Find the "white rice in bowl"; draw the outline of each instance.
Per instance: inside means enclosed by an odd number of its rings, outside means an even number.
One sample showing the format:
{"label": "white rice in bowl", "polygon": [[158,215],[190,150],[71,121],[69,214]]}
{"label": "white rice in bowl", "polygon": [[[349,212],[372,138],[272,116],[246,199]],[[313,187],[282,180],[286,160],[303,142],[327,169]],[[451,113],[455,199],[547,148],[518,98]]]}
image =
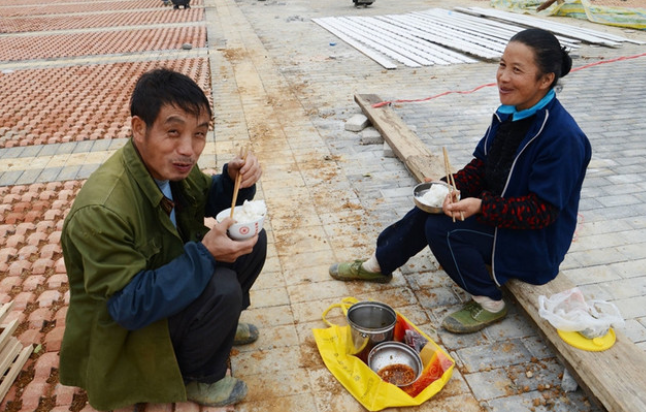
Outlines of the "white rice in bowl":
{"label": "white rice in bowl", "polygon": [[449,188],[447,186],[439,184],[433,184],[428,191],[426,191],[423,195],[418,197],[419,200],[430,207],[441,208],[445,199],[449,192]]}
{"label": "white rice in bowl", "polygon": [[251,201],[245,200],[241,208],[236,208],[234,212],[233,219],[238,223],[248,223],[256,221],[266,215],[267,209],[264,200],[259,200]]}

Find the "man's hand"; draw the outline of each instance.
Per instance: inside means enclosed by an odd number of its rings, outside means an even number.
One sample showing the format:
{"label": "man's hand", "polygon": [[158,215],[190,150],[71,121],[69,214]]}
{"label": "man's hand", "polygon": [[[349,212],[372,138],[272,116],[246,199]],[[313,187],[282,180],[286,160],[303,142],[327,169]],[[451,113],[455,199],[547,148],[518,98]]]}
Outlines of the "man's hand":
{"label": "man's hand", "polygon": [[249,152],[244,160],[241,156],[237,156],[228,163],[228,173],[231,179],[235,181],[236,176],[240,173],[242,177],[240,184],[240,188],[248,188],[255,184],[260,178],[262,174],[262,169],[257,158],[253,153]]}
{"label": "man's hand", "polygon": [[217,261],[232,263],[239,257],[251,253],[258,239],[258,235],[243,241],[235,241],[228,237],[227,230],[235,221],[227,216],[221,223],[216,223],[213,227],[204,237],[201,242],[209,251]]}

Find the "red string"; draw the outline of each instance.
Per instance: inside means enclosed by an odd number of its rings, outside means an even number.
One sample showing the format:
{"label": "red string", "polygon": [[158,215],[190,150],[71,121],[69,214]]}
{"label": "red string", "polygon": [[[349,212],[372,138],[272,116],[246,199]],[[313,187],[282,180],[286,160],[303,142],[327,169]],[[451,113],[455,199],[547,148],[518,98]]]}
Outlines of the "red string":
{"label": "red string", "polygon": [[[405,100],[383,101],[372,105],[373,108],[377,108],[395,103],[411,103],[428,101],[437,98],[450,94],[469,94],[486,87],[496,86],[496,83],[489,83],[477,87],[468,91],[449,91],[436,95],[421,99]],[[646,53],[630,56],[624,56],[608,60],[604,60],[588,64],[571,70],[572,73],[580,70],[599,65],[604,64],[633,59],[646,56]]]}

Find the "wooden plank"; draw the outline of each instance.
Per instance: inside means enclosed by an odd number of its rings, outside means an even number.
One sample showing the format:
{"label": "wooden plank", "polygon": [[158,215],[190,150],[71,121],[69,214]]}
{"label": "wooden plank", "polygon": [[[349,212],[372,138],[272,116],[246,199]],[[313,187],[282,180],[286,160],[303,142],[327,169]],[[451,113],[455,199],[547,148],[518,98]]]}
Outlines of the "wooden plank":
{"label": "wooden plank", "polygon": [[[638,347],[619,331],[615,330],[617,340],[613,348],[600,352],[590,352],[574,348],[562,341],[554,327],[545,320],[540,317],[538,309],[538,295],[550,296],[575,286],[561,273],[556,279],[546,285],[536,286],[513,280],[509,281],[505,287],[513,296],[560,358],[591,399],[612,412],[629,412],[646,411],[646,399],[644,392],[646,385],[646,353]],[[382,102],[377,95],[355,95],[355,100],[361,107],[365,115],[371,120],[373,127],[379,130],[396,154],[404,163],[416,180],[420,182],[426,177],[441,177],[444,173],[443,164],[403,122],[388,106],[373,109],[372,104]]]}
{"label": "wooden plank", "polygon": [[595,400],[609,411],[620,412],[646,411],[646,397],[643,393],[646,389],[646,353],[632,342],[620,331],[614,330],[618,340],[609,350],[598,352],[590,352],[574,348],[562,340],[553,326],[539,315],[538,296],[549,296],[575,287],[564,274],[560,274],[554,281],[542,286],[531,285],[515,280],[509,281],[506,286],[524,311],[535,324],[552,347],[566,365],[573,376],[590,397]]}
{"label": "wooden plank", "polygon": [[12,364],[20,352],[22,347],[22,346],[16,337],[12,337],[0,353],[0,377],[4,376],[6,372]]}
{"label": "wooden plank", "polygon": [[15,319],[7,325],[0,325],[0,328],[2,328],[2,332],[0,334],[0,351],[4,347],[13,333],[16,329],[18,325],[18,323],[17,319]]}
{"label": "wooden plank", "polygon": [[28,345],[21,351],[18,357],[2,380],[2,382],[0,385],[0,401],[3,400],[13,383],[17,377],[23,366],[31,354],[33,350],[32,345]]}
{"label": "wooden plank", "polygon": [[359,105],[372,124],[381,134],[397,156],[415,177],[419,181],[424,181],[426,177],[437,179],[444,175],[443,161],[426,147],[415,134],[388,105],[377,108],[371,106],[382,101],[377,95],[371,94],[363,95],[355,95],[355,100]]}
{"label": "wooden plank", "polygon": [[4,319],[9,312],[13,305],[13,301],[10,301],[10,302],[3,304],[1,308],[0,306],[0,325],[4,320]]}

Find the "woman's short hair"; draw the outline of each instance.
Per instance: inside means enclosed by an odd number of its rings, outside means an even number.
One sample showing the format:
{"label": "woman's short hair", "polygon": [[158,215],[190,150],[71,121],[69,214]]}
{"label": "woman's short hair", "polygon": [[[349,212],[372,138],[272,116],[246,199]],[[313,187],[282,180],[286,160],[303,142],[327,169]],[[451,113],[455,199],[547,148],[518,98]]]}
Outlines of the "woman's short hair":
{"label": "woman's short hair", "polygon": [[555,77],[550,87],[555,87],[559,79],[565,76],[570,72],[572,65],[572,60],[565,47],[562,47],[558,39],[551,32],[538,28],[530,28],[517,33],[510,40],[510,42],[519,42],[531,48],[534,52],[536,63],[541,74],[555,73]]}
{"label": "woman's short hair", "polygon": [[165,68],[160,68],[145,73],[138,79],[130,100],[130,108],[131,116],[138,116],[150,127],[155,121],[163,105],[174,105],[191,114],[198,116],[205,110],[211,120],[212,114],[210,104],[204,92],[192,79],[185,75]]}

